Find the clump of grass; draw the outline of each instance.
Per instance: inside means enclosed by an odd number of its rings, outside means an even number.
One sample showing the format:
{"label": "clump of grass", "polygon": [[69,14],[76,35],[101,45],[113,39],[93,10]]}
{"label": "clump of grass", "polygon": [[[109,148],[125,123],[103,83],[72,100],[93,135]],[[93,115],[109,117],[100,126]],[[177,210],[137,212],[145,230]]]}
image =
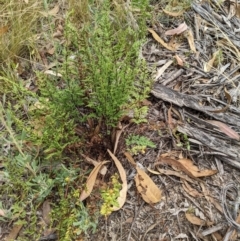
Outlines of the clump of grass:
{"label": "clump of grass", "polygon": [[38,23],[40,16],[40,12],[42,5],[42,1],[38,0],[29,0],[27,4],[25,1],[17,1],[12,0],[8,1],[4,1],[1,5],[0,14],[1,18],[0,23],[0,28],[5,29],[1,35],[0,33],[0,63],[7,63],[9,60],[14,61],[14,58],[30,56],[31,52],[35,50],[34,44],[38,27]]}

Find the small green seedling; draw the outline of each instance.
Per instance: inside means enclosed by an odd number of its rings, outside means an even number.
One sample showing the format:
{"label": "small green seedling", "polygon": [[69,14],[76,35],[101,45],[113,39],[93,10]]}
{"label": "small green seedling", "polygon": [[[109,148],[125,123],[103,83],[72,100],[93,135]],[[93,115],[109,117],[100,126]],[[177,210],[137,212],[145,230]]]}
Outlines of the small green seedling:
{"label": "small green seedling", "polygon": [[154,148],[157,146],[150,140],[147,137],[143,136],[135,135],[131,135],[126,139],[126,143],[128,151],[130,151],[131,154],[136,155],[139,153],[140,153],[144,154],[146,150],[147,147]]}

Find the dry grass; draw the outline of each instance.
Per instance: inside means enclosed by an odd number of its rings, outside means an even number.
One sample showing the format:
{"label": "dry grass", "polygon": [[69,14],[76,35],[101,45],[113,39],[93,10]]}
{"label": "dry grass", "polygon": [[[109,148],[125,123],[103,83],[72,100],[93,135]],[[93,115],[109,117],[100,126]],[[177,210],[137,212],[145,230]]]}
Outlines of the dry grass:
{"label": "dry grass", "polygon": [[7,63],[11,60],[18,57],[18,56],[25,57],[30,55],[35,46],[36,39],[36,35],[38,28],[39,19],[41,15],[42,4],[42,0],[29,0],[27,4],[25,1],[18,1],[10,0],[5,2],[1,4],[0,15],[0,27],[8,30],[0,35],[0,63]]}

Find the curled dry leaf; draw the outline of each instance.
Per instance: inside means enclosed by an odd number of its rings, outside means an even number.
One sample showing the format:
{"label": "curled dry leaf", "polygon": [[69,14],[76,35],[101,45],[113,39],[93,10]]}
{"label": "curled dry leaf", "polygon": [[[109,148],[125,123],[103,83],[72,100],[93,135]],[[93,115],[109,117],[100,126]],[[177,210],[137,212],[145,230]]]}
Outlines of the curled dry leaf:
{"label": "curled dry leaf", "polygon": [[184,172],[189,176],[193,178],[201,177],[206,176],[210,176],[215,174],[219,171],[215,170],[199,170],[197,166],[194,165],[190,159],[186,159],[184,158],[177,160],[171,158],[165,157],[164,158],[160,157],[159,162],[155,163],[155,167],[157,165],[163,164],[167,164]]}
{"label": "curled dry leaf", "polygon": [[193,224],[195,225],[202,226],[208,226],[214,224],[214,222],[206,221],[203,220],[197,217],[193,214],[191,213],[187,213],[186,211],[185,215],[188,221]]}
{"label": "curled dry leaf", "polygon": [[151,204],[159,202],[161,199],[161,191],[147,174],[141,169],[137,167],[136,166],[137,174],[135,177],[135,180],[137,189],[141,195],[144,201]]}
{"label": "curled dry leaf", "polygon": [[161,191],[147,174],[141,169],[137,167],[135,162],[132,156],[127,152],[124,153],[130,163],[136,168],[137,172],[135,179],[137,189],[141,195],[144,201],[151,204],[159,202],[161,199]]}
{"label": "curled dry leaf", "polygon": [[152,29],[148,29],[148,30],[152,35],[154,39],[158,42],[164,47],[169,50],[174,51],[176,51],[179,46],[180,45],[171,46],[159,37],[159,35]]}
{"label": "curled dry leaf", "polygon": [[160,157],[158,162],[154,164],[156,166],[165,164],[169,165],[173,168],[177,168],[177,169],[182,171],[188,175],[189,176],[193,178],[194,178],[194,177],[190,171],[183,165],[176,160],[172,158],[164,157]]}
{"label": "curled dry leaf", "polygon": [[183,15],[184,11],[176,12],[171,12],[167,10],[163,9],[163,12],[170,16],[175,17],[177,17]]}
{"label": "curled dry leaf", "polygon": [[188,27],[185,22],[181,24],[176,28],[171,30],[166,31],[165,34],[166,35],[176,35],[174,34],[178,35],[182,33],[188,29]]}
{"label": "curled dry leaf", "polygon": [[110,150],[107,150],[109,154],[113,160],[119,172],[122,182],[122,188],[119,195],[118,200],[119,206],[117,207],[113,207],[113,211],[117,211],[117,210],[121,209],[124,204],[126,200],[127,192],[127,182],[126,173],[121,163],[120,162]]}
{"label": "curled dry leaf", "polygon": [[230,127],[223,123],[219,121],[211,120],[208,121],[208,122],[218,127],[223,133],[227,135],[233,139],[238,140],[239,142],[240,138],[239,134],[232,129]]}
{"label": "curled dry leaf", "polygon": [[176,61],[177,61],[178,65],[183,66],[183,61],[176,53],[175,57]]}
{"label": "curled dry leaf", "polygon": [[161,174],[179,177],[182,179],[186,180],[191,183],[196,183],[190,178],[189,177],[189,176],[182,174],[176,171],[168,170],[157,168],[157,169]]}
{"label": "curled dry leaf", "polygon": [[85,190],[81,193],[80,198],[81,201],[85,200],[91,193],[96,180],[97,175],[99,171],[102,167],[102,166],[108,162],[110,161],[104,161],[100,163],[96,166],[95,167],[90,174],[87,180]]}
{"label": "curled dry leaf", "polygon": [[156,175],[160,175],[161,173],[153,170],[149,168],[146,169],[151,173]]}
{"label": "curled dry leaf", "polygon": [[201,177],[210,176],[215,174],[219,171],[215,170],[206,170],[208,169],[203,170],[199,170],[197,166],[196,167],[190,159],[188,159],[182,158],[184,159],[179,159],[178,162],[182,164],[185,168],[187,168],[190,173],[195,177]]}

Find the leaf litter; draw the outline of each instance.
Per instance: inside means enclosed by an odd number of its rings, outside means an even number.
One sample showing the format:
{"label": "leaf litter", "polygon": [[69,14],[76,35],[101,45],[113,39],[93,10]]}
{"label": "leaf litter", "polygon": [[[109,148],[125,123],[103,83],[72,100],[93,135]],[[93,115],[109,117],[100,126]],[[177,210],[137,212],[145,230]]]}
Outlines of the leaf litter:
{"label": "leaf litter", "polygon": [[[154,206],[155,212],[149,206],[137,204],[140,200],[132,197],[136,194],[132,184],[128,191],[131,198],[123,207],[129,207],[131,211],[121,210],[125,220],[131,219],[134,233],[138,237],[144,236],[146,240],[170,240],[180,238],[191,240],[222,240],[231,224],[226,222],[223,212],[221,197],[221,192],[223,185],[234,179],[235,185],[240,183],[239,174],[240,167],[239,160],[240,146],[239,142],[240,124],[240,94],[238,90],[240,73],[239,62],[240,32],[234,32],[234,28],[240,27],[240,20],[237,13],[239,9],[234,4],[226,5],[212,1],[200,3],[192,2],[190,8],[184,11],[168,10],[162,2],[159,16],[158,14],[159,23],[149,27],[149,39],[142,49],[142,54],[150,66],[156,66],[154,85],[152,89],[151,106],[148,116],[148,126],[143,130],[130,127],[125,130],[125,134],[133,132],[139,134],[143,133],[158,142],[158,148],[150,151],[144,155],[140,154],[134,159],[145,168],[140,171],[148,170],[154,182],[162,187],[161,200]],[[127,166],[127,171],[134,179],[138,174],[138,167],[132,157],[126,156],[132,167]],[[119,217],[116,215],[110,218],[111,226],[107,231],[117,232]],[[123,224],[123,234],[116,236],[127,240],[127,235],[133,231]],[[181,156],[169,154],[176,150],[181,151]],[[160,129],[154,129],[158,123],[164,123]],[[234,240],[240,239],[239,235],[234,232]],[[177,217],[171,214],[177,212]],[[180,26],[185,22],[187,26]],[[147,190],[140,189],[140,193]],[[132,211],[135,206],[137,212]],[[175,110],[169,113],[170,108]],[[167,17],[168,21],[164,21]]]}

